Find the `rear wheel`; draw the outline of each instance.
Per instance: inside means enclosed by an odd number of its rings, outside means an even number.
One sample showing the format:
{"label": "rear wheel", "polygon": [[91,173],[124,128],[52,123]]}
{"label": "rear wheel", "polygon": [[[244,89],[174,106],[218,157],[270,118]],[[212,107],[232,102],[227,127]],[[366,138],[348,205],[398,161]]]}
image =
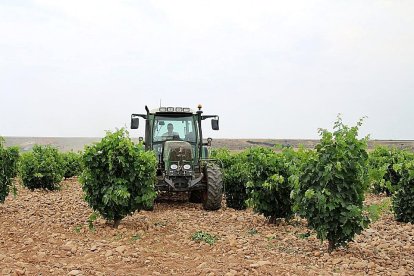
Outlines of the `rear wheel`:
{"label": "rear wheel", "polygon": [[207,182],[207,189],[203,193],[203,208],[206,210],[217,210],[221,208],[221,205],[223,193],[223,188],[222,175],[220,170],[218,166],[214,164],[208,164],[205,169]]}

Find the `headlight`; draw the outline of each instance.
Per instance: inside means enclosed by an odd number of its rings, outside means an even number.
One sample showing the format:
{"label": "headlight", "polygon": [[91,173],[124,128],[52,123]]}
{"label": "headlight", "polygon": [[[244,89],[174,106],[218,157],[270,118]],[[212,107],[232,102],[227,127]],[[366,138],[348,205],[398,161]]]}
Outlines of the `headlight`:
{"label": "headlight", "polygon": [[186,170],[187,170],[191,169],[191,165],[187,164],[186,164],[182,167]]}
{"label": "headlight", "polygon": [[173,170],[177,170],[178,167],[177,164],[171,164],[170,168]]}

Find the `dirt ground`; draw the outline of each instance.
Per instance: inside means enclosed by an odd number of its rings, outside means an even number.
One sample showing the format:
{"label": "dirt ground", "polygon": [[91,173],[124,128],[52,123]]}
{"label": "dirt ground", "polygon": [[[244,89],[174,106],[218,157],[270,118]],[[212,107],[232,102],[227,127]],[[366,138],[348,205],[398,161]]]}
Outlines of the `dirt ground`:
{"label": "dirt ground", "polygon": [[[153,212],[138,212],[122,221],[119,229],[114,229],[101,218],[94,222],[95,229],[90,230],[87,222],[91,210],[84,201],[80,185],[76,179],[65,180],[60,191],[32,191],[19,187],[18,196],[9,195],[4,204],[0,204],[0,274],[5,275],[414,275],[414,225],[394,222],[392,214],[387,212],[345,249],[340,249],[330,255],[326,251],[326,243],[321,244],[312,233],[308,238],[305,221],[298,219],[270,226],[265,219],[249,210],[237,211],[227,208],[214,212],[203,211],[201,205],[189,203],[185,196],[170,198],[164,196],[156,205]],[[204,242],[194,242],[191,238],[196,231],[204,231],[218,238],[212,246]],[[380,203],[388,198],[369,196],[368,202]]]}

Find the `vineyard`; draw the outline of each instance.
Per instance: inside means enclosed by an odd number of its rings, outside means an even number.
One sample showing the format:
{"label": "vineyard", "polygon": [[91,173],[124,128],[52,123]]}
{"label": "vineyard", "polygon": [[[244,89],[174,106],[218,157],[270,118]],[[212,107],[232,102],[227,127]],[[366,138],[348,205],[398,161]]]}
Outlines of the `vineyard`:
{"label": "vineyard", "polygon": [[61,275],[118,275],[122,274],[185,275],[221,275],[330,274],[414,275],[414,153],[408,150],[378,146],[371,152],[367,152],[368,137],[357,138],[362,121],[351,127],[345,125],[339,117],[332,132],[320,129],[320,142],[312,149],[283,146],[267,147],[255,146],[242,151],[232,152],[226,149],[213,149],[210,154],[220,168],[223,176],[225,200],[219,211],[205,211],[200,204],[189,203],[187,194],[158,193],[154,190],[156,167],[156,157],[152,151],[145,151],[141,144],[133,142],[123,129],[109,134],[99,142],[88,146],[80,153],[69,152],[63,153],[50,146],[35,146],[31,152],[20,153],[18,148],[6,148],[0,140],[0,215],[1,219],[0,266],[2,275],[48,274]]}

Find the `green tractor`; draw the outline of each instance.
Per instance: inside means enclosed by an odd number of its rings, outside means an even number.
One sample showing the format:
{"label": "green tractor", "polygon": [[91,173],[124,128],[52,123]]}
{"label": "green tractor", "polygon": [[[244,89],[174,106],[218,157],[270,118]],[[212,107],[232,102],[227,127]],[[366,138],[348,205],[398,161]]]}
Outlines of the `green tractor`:
{"label": "green tractor", "polygon": [[145,150],[155,151],[158,161],[156,191],[189,192],[191,202],[202,203],[205,210],[217,210],[221,208],[223,189],[222,175],[219,168],[212,159],[209,159],[209,149],[212,139],[208,137],[207,142],[203,142],[202,129],[201,124],[203,120],[211,118],[212,130],[219,130],[219,117],[216,115],[204,115],[200,104],[197,111],[184,107],[161,107],[151,110],[145,105],[146,114],[131,114],[131,129],[138,129],[139,125],[139,116],[145,120],[145,140],[140,136],[140,141],[144,140]]}

